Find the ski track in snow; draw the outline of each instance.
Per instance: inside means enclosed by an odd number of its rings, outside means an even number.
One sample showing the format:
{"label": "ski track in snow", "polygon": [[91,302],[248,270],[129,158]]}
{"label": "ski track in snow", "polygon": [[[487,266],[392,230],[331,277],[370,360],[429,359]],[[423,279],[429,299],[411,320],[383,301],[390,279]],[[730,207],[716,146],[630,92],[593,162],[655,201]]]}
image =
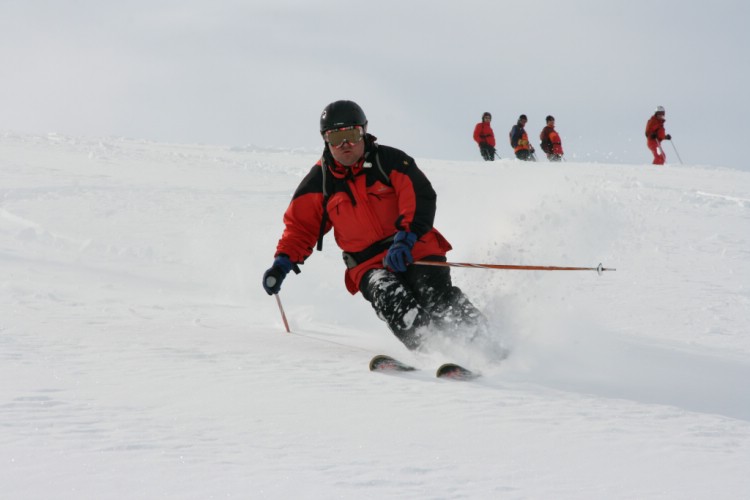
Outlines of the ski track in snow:
{"label": "ski track in snow", "polygon": [[[750,489],[750,394],[750,339],[748,331],[750,259],[748,199],[750,174],[719,168],[633,165],[449,162],[417,159],[439,192],[436,226],[454,245],[450,261],[616,267],[612,273],[539,273],[453,270],[454,281],[488,314],[499,340],[513,350],[501,363],[477,349],[451,342],[438,352],[414,355],[404,349],[360,298],[344,291],[342,263],[331,234],[298,275],[286,280],[281,296],[294,334],[284,334],[276,304],[260,288],[260,275],[270,265],[284,210],[296,185],[317,159],[315,154],[152,143],[144,141],[7,134],[0,136],[0,461],[0,483],[7,498],[674,498],[743,498]],[[367,363],[374,353],[389,354],[420,367],[421,371],[395,375],[369,373]],[[443,361],[456,361],[483,372],[475,382],[437,381],[433,371]]]}

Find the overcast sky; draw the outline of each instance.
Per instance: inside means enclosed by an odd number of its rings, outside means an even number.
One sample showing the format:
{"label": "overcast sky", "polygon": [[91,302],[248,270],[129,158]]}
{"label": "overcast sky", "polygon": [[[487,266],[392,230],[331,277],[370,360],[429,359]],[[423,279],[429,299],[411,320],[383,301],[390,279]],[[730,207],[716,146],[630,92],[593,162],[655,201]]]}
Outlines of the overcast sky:
{"label": "overcast sky", "polygon": [[[463,160],[481,158],[470,136],[483,111],[491,111],[501,156],[512,156],[506,135],[521,113],[529,115],[528,133],[536,144],[547,114],[554,114],[568,159],[630,163],[651,163],[642,130],[657,104],[667,107],[667,127],[684,162],[750,169],[745,157],[750,109],[750,29],[750,2],[725,0],[708,1],[648,0],[497,1],[383,0],[376,2],[293,0],[135,0],[112,2],[105,0],[0,0],[0,131],[101,136],[123,136],[160,141],[314,149],[323,145],[317,131],[320,111],[328,102],[344,98],[359,101],[369,118],[371,132],[383,143],[401,148],[416,157]],[[666,145],[668,162],[678,162],[673,147]]]}

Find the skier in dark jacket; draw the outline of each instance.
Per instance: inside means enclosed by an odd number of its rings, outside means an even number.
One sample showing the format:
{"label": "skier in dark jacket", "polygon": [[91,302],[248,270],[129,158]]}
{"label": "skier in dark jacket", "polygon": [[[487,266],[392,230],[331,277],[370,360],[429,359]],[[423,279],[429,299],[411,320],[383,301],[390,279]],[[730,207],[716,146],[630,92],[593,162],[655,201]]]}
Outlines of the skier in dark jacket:
{"label": "skier in dark jacket", "polygon": [[528,136],[525,130],[525,126],[527,122],[527,116],[524,114],[520,114],[517,124],[513,126],[509,134],[510,143],[514,150],[516,157],[521,160],[528,161],[537,161],[534,154],[535,150],[528,140]]}
{"label": "skier in dark jacket", "polygon": [[321,250],[323,235],[333,228],[335,241],[343,251],[346,287],[352,295],[359,291],[398,338],[411,350],[420,347],[431,332],[438,330],[461,334],[468,338],[486,329],[486,320],[459,288],[452,285],[449,266],[415,265],[415,261],[446,262],[445,255],[452,247],[433,225],[436,208],[436,194],[431,184],[412,158],[398,149],[377,144],[375,137],[367,132],[367,120],[362,108],[352,101],[336,101],[325,107],[320,119],[320,132],[325,142],[324,154],[298,186],[284,215],[285,228],[277,246],[273,266],[263,275],[263,287],[269,295],[278,293],[285,277],[292,269],[299,273],[299,267],[311,254],[316,243]]}

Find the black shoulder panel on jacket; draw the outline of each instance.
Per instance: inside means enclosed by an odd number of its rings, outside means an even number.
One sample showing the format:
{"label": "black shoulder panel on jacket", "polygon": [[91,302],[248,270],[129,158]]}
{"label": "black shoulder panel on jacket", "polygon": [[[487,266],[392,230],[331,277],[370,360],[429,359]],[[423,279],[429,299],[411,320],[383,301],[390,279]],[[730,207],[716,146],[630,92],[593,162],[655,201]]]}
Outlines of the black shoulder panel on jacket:
{"label": "black shoulder panel on jacket", "polygon": [[377,150],[380,157],[381,162],[386,170],[390,171],[391,167],[396,166],[410,164],[414,164],[414,160],[403,151],[389,146],[379,145]]}
{"label": "black shoulder panel on jacket", "polygon": [[[377,151],[377,156],[380,166],[373,164],[373,171],[379,171],[381,167],[384,173],[389,179],[393,170],[406,173],[410,172],[408,167],[417,168],[414,159],[401,150],[392,147],[379,145]],[[371,161],[375,161],[374,157]]]}
{"label": "black shoulder panel on jacket", "polygon": [[[411,224],[411,230],[420,236],[429,231],[432,227],[436,210],[436,200],[437,196],[430,182],[425,175],[418,167],[414,159],[399,149],[385,146],[379,146],[380,160],[386,173],[390,176],[393,171],[399,172],[405,175],[411,180],[416,204],[414,216]],[[397,221],[397,228],[401,224]]]}
{"label": "black shoulder panel on jacket", "polygon": [[323,193],[323,174],[321,164],[316,164],[299,184],[293,196],[294,199],[306,194],[317,193]]}

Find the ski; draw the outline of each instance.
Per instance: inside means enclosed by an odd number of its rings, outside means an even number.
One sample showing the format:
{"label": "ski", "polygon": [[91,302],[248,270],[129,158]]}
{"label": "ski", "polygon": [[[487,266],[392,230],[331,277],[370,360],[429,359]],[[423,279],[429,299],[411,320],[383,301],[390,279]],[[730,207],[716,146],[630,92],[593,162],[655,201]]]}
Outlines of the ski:
{"label": "ski", "polygon": [[[370,371],[391,372],[406,372],[419,370],[413,366],[386,355],[376,355],[371,360],[369,365]],[[466,381],[476,379],[480,374],[454,363],[447,363],[440,366],[436,372],[436,377],[446,379]]]}
{"label": "ski", "polygon": [[481,375],[477,372],[472,371],[459,365],[452,363],[446,363],[439,367],[436,372],[436,376],[440,378],[464,381],[472,380],[477,378]]}
{"label": "ski", "polygon": [[415,371],[416,368],[387,355],[376,355],[371,360],[369,365],[370,371],[395,371],[400,372],[411,371]]}

